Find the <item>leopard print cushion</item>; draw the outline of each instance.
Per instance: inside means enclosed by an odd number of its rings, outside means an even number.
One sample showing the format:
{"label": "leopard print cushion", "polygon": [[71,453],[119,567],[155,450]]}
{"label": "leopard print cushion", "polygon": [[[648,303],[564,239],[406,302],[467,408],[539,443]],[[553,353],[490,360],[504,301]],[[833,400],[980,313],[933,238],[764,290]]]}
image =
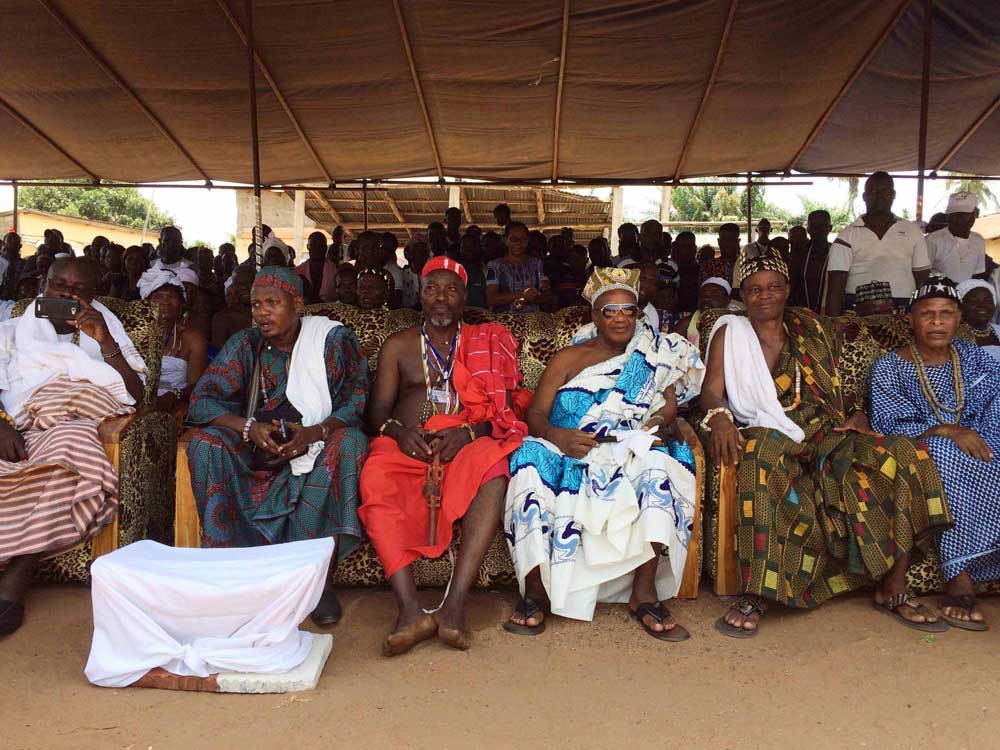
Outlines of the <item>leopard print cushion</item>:
{"label": "leopard print cushion", "polygon": [[[123,436],[120,444],[119,522],[119,547],[147,538],[168,543],[173,539],[173,504],[177,431],[172,415],[139,409],[140,413]],[[158,306],[150,301],[127,302],[114,298],[98,297],[100,301],[118,317],[146,363],[148,373],[142,407],[154,403],[158,385],[164,333]],[[39,579],[53,582],[90,582],[91,545],[89,541],[74,549],[44,562],[37,573]],[[22,315],[32,300],[26,299],[17,302],[12,310],[12,318]]]}

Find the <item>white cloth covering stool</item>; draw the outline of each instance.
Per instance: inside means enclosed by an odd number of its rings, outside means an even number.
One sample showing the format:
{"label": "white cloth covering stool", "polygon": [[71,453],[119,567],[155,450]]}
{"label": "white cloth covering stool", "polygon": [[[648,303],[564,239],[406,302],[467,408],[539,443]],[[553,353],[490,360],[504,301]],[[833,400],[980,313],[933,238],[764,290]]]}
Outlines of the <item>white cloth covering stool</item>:
{"label": "white cloth covering stool", "polygon": [[205,677],[220,672],[284,673],[299,667],[311,651],[314,635],[297,627],[319,603],[334,548],[334,539],[326,538],[268,546],[224,549],[173,548],[150,541],[140,541],[97,559],[92,566],[92,591],[94,635],[85,674],[92,684],[108,687],[127,687],[158,666],[176,675]]}

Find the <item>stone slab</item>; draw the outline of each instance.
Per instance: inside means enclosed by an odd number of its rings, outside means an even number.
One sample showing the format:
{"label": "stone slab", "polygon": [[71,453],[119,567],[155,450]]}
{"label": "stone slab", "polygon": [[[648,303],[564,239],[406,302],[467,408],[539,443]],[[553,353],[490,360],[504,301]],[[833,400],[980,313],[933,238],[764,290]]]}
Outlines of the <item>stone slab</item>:
{"label": "stone slab", "polygon": [[131,686],[136,687],[203,692],[258,694],[298,692],[316,689],[317,685],[333,646],[333,636],[329,634],[313,634],[310,652],[302,664],[289,672],[278,674],[223,672],[203,678],[199,677],[175,675],[160,668],[153,669]]}

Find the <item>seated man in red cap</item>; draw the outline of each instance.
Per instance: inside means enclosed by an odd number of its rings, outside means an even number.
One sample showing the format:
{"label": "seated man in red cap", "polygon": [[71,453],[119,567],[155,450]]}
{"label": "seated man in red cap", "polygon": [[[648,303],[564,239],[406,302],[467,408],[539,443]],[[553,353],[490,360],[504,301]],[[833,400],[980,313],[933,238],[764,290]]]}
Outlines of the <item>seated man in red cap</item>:
{"label": "seated man in red cap", "polygon": [[[467,272],[461,264],[442,255],[427,262],[421,271],[422,324],[389,336],[381,350],[368,419],[369,431],[380,435],[371,442],[371,453],[362,470],[360,516],[379,555],[398,602],[399,617],[382,650],[387,657],[400,654],[436,634],[448,645],[464,651],[470,645],[465,626],[464,603],[500,522],[509,472],[507,456],[519,446],[528,429],[520,416],[531,394],[521,388],[515,337],[501,324],[464,325],[461,321],[466,300]],[[420,556],[438,558],[450,545],[454,523],[462,518],[462,545],[438,620],[420,608],[411,566]],[[436,457],[444,472],[439,483],[441,500],[432,541],[429,508],[423,489]]]}

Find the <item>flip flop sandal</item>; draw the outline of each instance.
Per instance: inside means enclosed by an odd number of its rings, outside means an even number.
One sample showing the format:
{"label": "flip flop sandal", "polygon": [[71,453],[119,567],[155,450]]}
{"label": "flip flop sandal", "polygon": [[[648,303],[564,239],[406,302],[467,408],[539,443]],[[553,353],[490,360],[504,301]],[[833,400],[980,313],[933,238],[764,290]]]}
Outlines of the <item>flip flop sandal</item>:
{"label": "flip flop sandal", "polygon": [[[529,636],[536,636],[541,634],[545,631],[547,623],[547,618],[536,625],[532,626],[513,622],[509,619],[503,623],[503,627],[506,631],[516,635]],[[540,612],[545,613],[536,601],[530,598],[521,598],[515,608],[514,613],[521,616],[526,620],[534,616]]]}
{"label": "flip flop sandal", "polygon": [[[730,608],[730,610],[737,611],[746,618],[757,611],[763,619],[766,613],[766,606],[764,602],[754,597],[743,596],[739,598]],[[716,630],[726,636],[739,639],[753,638],[757,635],[759,628],[759,621],[756,627],[751,630],[729,624],[724,617],[720,617],[714,624]]]}
{"label": "flip flop sandal", "polygon": [[24,608],[23,603],[0,600],[0,636],[10,635],[20,628],[23,622],[24,614]]}
{"label": "flip flop sandal", "polygon": [[937,633],[946,632],[949,628],[948,623],[939,618],[936,622],[914,622],[904,617],[895,610],[901,606],[906,606],[915,612],[926,617],[933,615],[924,605],[913,602],[908,592],[890,596],[884,603],[872,602],[874,608],[890,616],[902,624],[909,628],[923,632]]}
{"label": "flip flop sandal", "polygon": [[680,642],[688,640],[690,636],[689,632],[677,623],[670,630],[656,631],[642,619],[647,616],[652,617],[657,623],[662,624],[671,617],[669,610],[659,602],[647,602],[639,605],[636,611],[629,610],[630,617],[638,622],[646,633],[657,640],[672,642]]}
{"label": "flip flop sandal", "polygon": [[[971,618],[973,609],[977,606],[977,600],[975,594],[964,594],[956,596],[946,595],[942,600],[942,607],[953,607],[963,609]],[[939,617],[953,627],[966,630],[979,632],[989,630],[989,625],[984,621],[964,620],[945,614],[943,611]]]}

